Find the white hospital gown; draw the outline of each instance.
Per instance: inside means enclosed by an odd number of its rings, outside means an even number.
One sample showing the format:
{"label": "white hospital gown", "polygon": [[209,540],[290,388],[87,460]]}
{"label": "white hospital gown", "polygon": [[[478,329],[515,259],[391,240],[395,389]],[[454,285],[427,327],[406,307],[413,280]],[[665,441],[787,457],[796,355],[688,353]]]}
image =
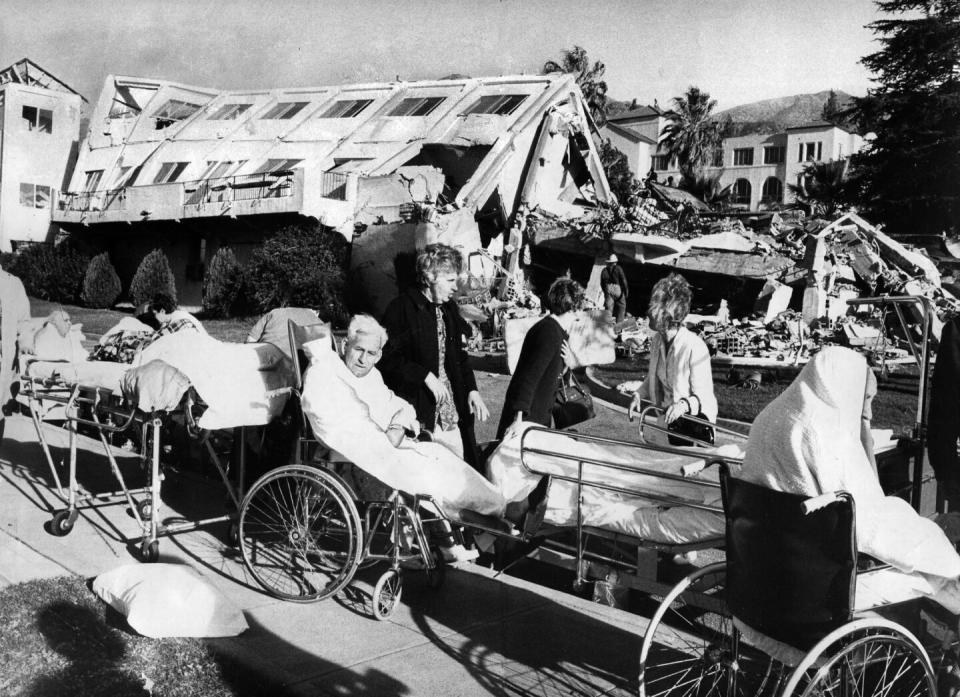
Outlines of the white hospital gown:
{"label": "white hospital gown", "polygon": [[505,500],[496,489],[467,463],[440,444],[405,441],[398,447],[392,446],[384,431],[398,411],[414,408],[386,387],[376,368],[363,378],[355,377],[330,346],[328,340],[324,339],[304,345],[310,359],[302,395],[303,408],[316,437],[350,461],[392,488],[412,494],[429,494],[450,517],[458,517],[459,511],[465,509],[488,515],[503,516]]}

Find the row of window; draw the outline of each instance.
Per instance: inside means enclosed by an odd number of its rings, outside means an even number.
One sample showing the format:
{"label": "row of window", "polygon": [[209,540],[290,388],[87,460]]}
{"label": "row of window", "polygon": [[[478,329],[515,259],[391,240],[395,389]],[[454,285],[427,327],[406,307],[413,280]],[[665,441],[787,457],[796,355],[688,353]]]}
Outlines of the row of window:
{"label": "row of window", "polygon": [[[478,98],[462,115],[479,114],[510,115],[529,95],[489,95]],[[153,114],[158,129],[187,118],[200,109],[202,105],[170,99]],[[447,97],[412,97],[404,99],[389,112],[387,116],[425,116],[431,114]],[[360,115],[373,103],[373,99],[346,99],[337,101],[321,114],[318,118],[353,118]],[[290,120],[308,106],[311,102],[278,102],[257,118],[264,120]],[[227,103],[219,106],[208,116],[207,120],[237,120],[251,108],[251,103]]]}
{"label": "row of window", "polygon": [[[782,181],[775,177],[768,177],[764,182],[762,186],[761,199],[764,203],[782,203],[784,190]],[[751,202],[752,187],[748,179],[740,178],[735,181],[731,192],[732,203],[740,205],[745,205],[749,206]]]}
{"label": "row of window", "polygon": [[[207,161],[206,166],[197,179],[201,180],[222,178],[234,176],[239,169],[249,161],[246,160],[229,161]],[[178,181],[191,162],[163,162],[153,180],[154,184],[172,183]],[[292,170],[302,163],[303,159],[291,158],[277,158],[267,160],[250,174],[267,174]],[[115,189],[133,185],[141,168],[133,168],[129,166],[122,166],[108,188]],[[87,170],[83,190],[91,193],[100,189],[104,170]],[[351,166],[366,161],[366,159],[344,159],[335,161],[335,167],[330,171],[350,171],[356,168]]]}
{"label": "row of window", "polygon": [[[799,143],[799,162],[822,160],[822,142]],[[763,146],[763,165],[783,164],[786,160],[786,146]],[[734,148],[733,153],[733,166],[753,166],[755,149],[751,148]],[[653,158],[652,168],[657,171],[665,171],[669,169],[669,155],[658,155]],[[713,167],[724,167],[724,151],[721,149],[714,151],[711,163]]]}

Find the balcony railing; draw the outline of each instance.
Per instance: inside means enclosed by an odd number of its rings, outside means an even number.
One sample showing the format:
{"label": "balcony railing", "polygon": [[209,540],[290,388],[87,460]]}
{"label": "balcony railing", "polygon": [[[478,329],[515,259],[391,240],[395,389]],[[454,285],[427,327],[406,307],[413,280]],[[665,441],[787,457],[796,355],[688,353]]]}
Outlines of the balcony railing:
{"label": "balcony railing", "polygon": [[320,195],[324,198],[336,200],[345,201],[347,197],[347,188],[348,176],[346,173],[334,172],[323,172],[321,176],[320,185]]}
{"label": "balcony railing", "polygon": [[184,205],[200,205],[208,203],[229,202],[287,197],[292,195],[294,174],[292,170],[275,172],[242,175],[184,182],[183,186],[184,198]]}
{"label": "balcony railing", "polygon": [[126,188],[85,192],[61,192],[58,198],[57,207],[59,211],[82,212],[95,212],[112,210],[121,211],[126,210],[127,205]]}

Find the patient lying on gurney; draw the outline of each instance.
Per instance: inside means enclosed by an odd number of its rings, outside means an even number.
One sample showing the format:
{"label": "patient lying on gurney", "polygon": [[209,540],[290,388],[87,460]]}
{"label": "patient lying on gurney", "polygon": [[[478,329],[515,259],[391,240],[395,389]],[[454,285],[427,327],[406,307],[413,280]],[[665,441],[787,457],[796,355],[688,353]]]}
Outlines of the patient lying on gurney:
{"label": "patient lying on gurney", "polygon": [[359,315],[352,318],[342,356],[337,355],[326,338],[306,343],[303,347],[310,359],[302,395],[302,405],[315,436],[342,456],[391,488],[412,494],[429,494],[449,517],[459,519],[463,510],[499,517],[504,515],[506,501],[479,473],[442,444],[416,441],[405,435],[420,431],[413,407],[386,387],[375,365],[380,358],[387,332],[370,316]]}
{"label": "patient lying on gurney", "polygon": [[857,607],[889,603],[921,595],[930,596],[953,613],[960,612],[960,558],[942,530],[934,522],[920,516],[903,499],[884,495],[878,480],[870,436],[871,402],[876,392],[876,381],[863,356],[843,347],[828,347],[819,352],[804,368],[794,382],[759,414],[751,427],[741,478],[778,491],[812,496],[839,490],[848,491],[854,498],[858,550],[892,566],[896,571],[879,575],[865,574],[858,580]]}

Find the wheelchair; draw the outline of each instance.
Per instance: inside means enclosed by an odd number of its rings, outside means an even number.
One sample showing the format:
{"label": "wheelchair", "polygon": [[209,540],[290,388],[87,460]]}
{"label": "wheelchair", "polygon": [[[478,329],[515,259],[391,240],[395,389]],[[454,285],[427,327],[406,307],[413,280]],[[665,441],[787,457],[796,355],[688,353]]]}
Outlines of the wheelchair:
{"label": "wheelchair", "polygon": [[870,560],[857,555],[853,500],[845,491],[811,498],[771,490],[733,477],[723,468],[721,479],[726,525],[726,561],[705,566],[683,579],[662,599],[645,633],[640,652],[639,694],[644,697],[763,695],[800,696],[937,695],[931,658],[913,633],[903,625],[876,615],[877,611],[894,614],[919,600],[853,613],[858,565],[862,574],[875,572],[883,567],[865,568]]}
{"label": "wheelchair", "polygon": [[403,568],[411,566],[424,569],[429,587],[438,588],[444,580],[444,566],[437,546],[432,546],[428,528],[447,522],[437,506],[434,517],[422,506],[432,500],[426,496],[409,496],[395,490],[388,493],[380,500],[361,501],[345,475],[351,465],[330,461],[329,451],[314,437],[300,406],[304,360],[301,349],[305,342],[328,337],[333,340],[328,324],[301,326],[291,321],[287,325],[294,367],[294,382],[290,404],[299,428],[291,463],[277,468],[260,477],[249,490],[241,504],[238,527],[238,541],[244,563],[255,580],[273,596],[295,602],[316,602],[338,593],[350,583],[359,568],[382,561],[389,563],[373,589],[373,616],[381,621],[390,617],[400,602],[403,588]]}

